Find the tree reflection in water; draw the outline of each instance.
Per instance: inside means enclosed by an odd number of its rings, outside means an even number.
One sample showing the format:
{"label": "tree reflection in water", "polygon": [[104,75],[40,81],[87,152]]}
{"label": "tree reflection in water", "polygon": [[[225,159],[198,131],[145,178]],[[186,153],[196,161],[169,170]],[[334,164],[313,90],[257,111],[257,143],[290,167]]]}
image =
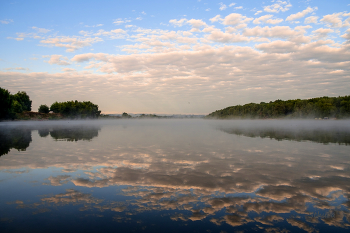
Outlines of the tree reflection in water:
{"label": "tree reflection in water", "polygon": [[265,127],[249,127],[236,125],[232,127],[219,128],[220,130],[229,134],[241,135],[248,137],[253,137],[267,138],[274,139],[279,141],[283,140],[296,141],[309,141],[326,144],[331,143],[336,143],[340,145],[350,145],[350,131],[346,128],[321,128],[323,127],[316,128],[312,127],[308,128],[307,125],[305,128],[301,127],[275,127],[268,125]]}
{"label": "tree reflection in water", "polygon": [[1,128],[0,133],[0,156],[8,153],[12,148],[16,149],[20,151],[24,151],[28,148],[30,143],[32,140],[31,134],[31,130],[30,129],[22,128]]}
{"label": "tree reflection in water", "polygon": [[[45,185],[45,189],[30,189],[37,196],[21,195],[14,197],[5,188],[0,191],[6,202],[1,204],[12,211],[0,213],[1,219],[10,218],[12,212],[30,210],[36,217],[32,219],[47,216],[47,223],[56,224],[52,219],[64,218],[65,213],[75,213],[68,216],[77,221],[83,219],[87,231],[98,225],[104,230],[117,224],[118,229],[152,232],[162,231],[155,227],[161,222],[170,227],[169,232],[190,231],[195,228],[200,232],[243,231],[274,232],[301,231],[311,232],[348,231],[350,226],[350,165],[346,127],[331,127],[334,131],[319,127],[284,128],[276,123],[264,123],[264,127],[241,122],[181,121],[139,121],[121,120],[112,125],[77,127],[37,127],[40,137],[33,135],[33,147],[31,152],[27,154],[15,151],[9,153],[16,156],[0,157],[0,174],[14,173],[23,180],[30,179],[28,174],[21,174],[15,169],[30,168],[31,178],[37,172],[41,177],[32,180],[40,184]],[[20,223],[13,217],[13,223],[8,223],[7,228]],[[82,227],[74,224],[69,226],[72,231]],[[4,182],[12,181],[2,175]],[[77,141],[73,144],[60,141]],[[66,229],[62,222],[60,230]],[[278,140],[267,140],[263,138],[274,138]],[[29,190],[23,188],[23,194]],[[320,143],[331,143],[326,146]],[[58,171],[54,175],[52,170]]]}
{"label": "tree reflection in water", "polygon": [[69,141],[90,140],[98,136],[98,133],[101,128],[97,126],[75,126],[71,127],[53,126],[49,127],[35,126],[11,127],[2,126],[0,132],[0,156],[8,153],[12,148],[16,149],[20,151],[25,151],[29,146],[32,139],[31,134],[33,130],[38,130],[39,137],[46,137],[49,135],[56,140]]}
{"label": "tree reflection in water", "polygon": [[[101,129],[97,127],[86,127],[82,128],[78,127],[74,127],[70,128],[54,128],[45,132],[49,132],[50,136],[55,139],[58,140],[69,141],[90,140],[98,136],[98,131]],[[41,135],[39,131],[40,137]]]}

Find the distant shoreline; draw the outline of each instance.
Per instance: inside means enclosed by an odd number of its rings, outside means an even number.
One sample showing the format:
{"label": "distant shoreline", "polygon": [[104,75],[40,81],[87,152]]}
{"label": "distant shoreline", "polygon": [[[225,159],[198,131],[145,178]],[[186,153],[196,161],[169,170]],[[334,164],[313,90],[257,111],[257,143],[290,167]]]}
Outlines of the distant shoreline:
{"label": "distant shoreline", "polygon": [[133,114],[134,116],[123,117],[116,114],[101,114],[98,118],[94,118],[75,116],[65,116],[60,113],[55,113],[51,112],[47,113],[42,113],[30,111],[24,111],[24,112],[16,114],[16,118],[12,120],[10,119],[4,119],[0,120],[0,122],[26,121],[39,121],[62,120],[104,120],[109,119],[107,120],[128,119],[203,119],[206,115],[182,115],[178,114],[176,115],[160,116],[153,114]]}
{"label": "distant shoreline", "polygon": [[229,107],[213,112],[206,116],[206,118],[227,119],[274,119],[278,118],[291,119],[331,119],[350,118],[350,94],[349,96],[329,97],[327,96],[301,100],[301,99],[288,100],[284,101],[279,99],[268,103],[263,102],[257,103],[250,103],[242,105],[238,105]]}

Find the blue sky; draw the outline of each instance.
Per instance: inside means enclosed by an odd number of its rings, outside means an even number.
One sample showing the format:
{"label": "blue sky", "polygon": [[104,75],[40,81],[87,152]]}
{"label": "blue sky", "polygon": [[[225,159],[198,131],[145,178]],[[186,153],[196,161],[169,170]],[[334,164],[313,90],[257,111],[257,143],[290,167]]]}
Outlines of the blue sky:
{"label": "blue sky", "polygon": [[298,1],[209,1],[188,0],[180,1],[0,1],[0,86],[14,92],[25,90],[33,101],[33,111],[41,104],[51,105],[54,101],[89,100],[99,105],[103,113],[184,113],[205,114],[232,105],[281,99],[308,98],[322,96],[348,95],[350,72],[350,3],[346,1],[316,1],[312,0]]}

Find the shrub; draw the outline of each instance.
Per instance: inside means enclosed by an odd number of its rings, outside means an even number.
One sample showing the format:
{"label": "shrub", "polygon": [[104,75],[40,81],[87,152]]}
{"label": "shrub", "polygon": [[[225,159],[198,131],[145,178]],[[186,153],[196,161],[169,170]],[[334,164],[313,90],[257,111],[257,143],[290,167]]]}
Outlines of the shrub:
{"label": "shrub", "polygon": [[41,113],[49,113],[49,111],[50,111],[48,106],[46,105],[40,105],[39,109],[38,107],[38,112]]}

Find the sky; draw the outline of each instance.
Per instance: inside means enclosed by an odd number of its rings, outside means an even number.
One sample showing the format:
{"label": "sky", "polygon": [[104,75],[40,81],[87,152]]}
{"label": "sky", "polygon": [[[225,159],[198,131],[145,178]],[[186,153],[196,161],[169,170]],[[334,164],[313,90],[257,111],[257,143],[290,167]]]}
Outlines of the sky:
{"label": "sky", "polygon": [[170,0],[88,1],[44,1],[0,0],[0,87],[7,89],[13,94],[25,90],[32,100],[32,110],[36,111],[40,105],[73,100],[94,102],[104,114],[113,113],[205,114],[233,105],[266,102],[277,100],[302,99],[325,96],[341,96],[350,95],[350,2],[346,0],[331,1],[327,0],[281,0],[259,1]]}

